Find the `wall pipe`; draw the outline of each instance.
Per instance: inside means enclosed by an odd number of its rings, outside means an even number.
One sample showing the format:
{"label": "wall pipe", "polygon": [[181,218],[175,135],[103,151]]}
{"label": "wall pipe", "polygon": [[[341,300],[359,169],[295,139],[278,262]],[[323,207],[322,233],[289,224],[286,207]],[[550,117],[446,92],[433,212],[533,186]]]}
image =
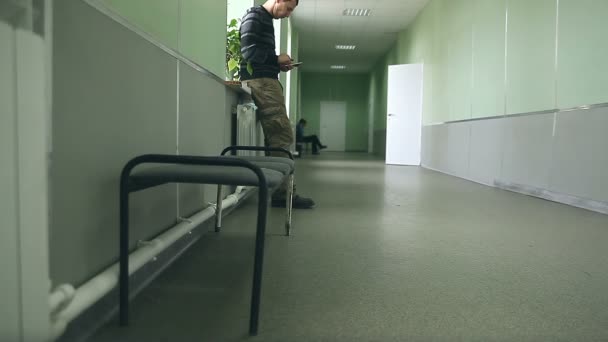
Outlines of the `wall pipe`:
{"label": "wall pipe", "polygon": [[[117,286],[119,275],[119,265],[115,263],[99,274],[76,289],[71,284],[63,284],[50,294],[49,303],[51,310],[51,341],[59,338],[65,331],[68,324]],[[131,275],[185,235],[190,234],[192,230],[210,218],[214,217],[216,210],[216,206],[212,205],[181,222],[151,241],[142,244],[129,255],[129,275]],[[225,209],[233,206],[255,189],[238,186],[234,193],[226,197],[221,203]]]}

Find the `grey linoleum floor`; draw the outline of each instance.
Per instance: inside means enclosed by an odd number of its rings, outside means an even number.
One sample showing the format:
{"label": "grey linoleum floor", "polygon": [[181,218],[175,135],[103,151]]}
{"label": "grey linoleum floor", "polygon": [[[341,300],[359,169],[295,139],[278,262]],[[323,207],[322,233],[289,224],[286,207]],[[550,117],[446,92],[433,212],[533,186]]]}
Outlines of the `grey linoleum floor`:
{"label": "grey linoleum floor", "polygon": [[314,210],[295,211],[293,237],[282,237],[283,209],[271,209],[266,243],[260,333],[255,339],[247,336],[254,236],[255,198],[226,218],[222,234],[208,233],[134,300],[131,309],[131,327],[121,330],[114,321],[98,332],[90,341],[561,341],[608,341],[608,216],[488,187],[420,168],[387,166],[367,154],[324,153],[319,156],[308,156],[298,162],[298,191],[315,199],[318,205]]}

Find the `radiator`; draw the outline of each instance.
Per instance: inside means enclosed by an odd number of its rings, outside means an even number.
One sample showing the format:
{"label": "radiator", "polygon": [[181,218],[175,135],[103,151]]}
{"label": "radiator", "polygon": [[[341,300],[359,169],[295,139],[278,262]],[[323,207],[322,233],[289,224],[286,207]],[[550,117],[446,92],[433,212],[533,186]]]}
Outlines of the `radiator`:
{"label": "radiator", "polygon": [[[252,103],[237,105],[237,144],[241,146],[264,146],[264,138],[260,123],[256,119],[256,111],[257,107]],[[248,156],[261,155],[261,152],[247,151],[239,151],[238,155]]]}

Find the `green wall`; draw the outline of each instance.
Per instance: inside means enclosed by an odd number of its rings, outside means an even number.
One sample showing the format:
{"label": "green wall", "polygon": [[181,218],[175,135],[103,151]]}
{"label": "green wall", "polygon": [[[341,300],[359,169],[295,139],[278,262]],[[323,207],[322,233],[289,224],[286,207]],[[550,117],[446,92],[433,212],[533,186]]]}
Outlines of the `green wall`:
{"label": "green wall", "polygon": [[[288,108],[290,116],[290,120],[295,124],[297,119],[300,115],[299,110],[299,97],[300,69],[296,68],[291,71],[290,84],[291,89],[290,94],[290,108]],[[291,44],[291,55],[294,60],[299,60],[299,34],[295,28],[290,22],[290,26],[291,30],[290,34]]]}
{"label": "green wall", "polygon": [[585,104],[608,102],[608,47],[606,40],[608,33],[608,22],[605,17],[608,12],[608,0],[560,0],[559,15],[558,71],[557,76],[557,102],[559,108],[567,108]]}
{"label": "green wall", "polygon": [[509,13],[507,43],[507,113],[515,113],[535,111],[555,108],[556,103],[555,92],[556,12],[556,0],[538,0],[534,1],[520,0],[508,0],[508,7]]}
{"label": "green wall", "polygon": [[375,130],[385,129],[387,66],[392,64],[425,63],[425,93],[423,121],[427,124],[474,118],[488,117],[608,102],[608,45],[603,43],[608,33],[608,22],[603,18],[608,11],[608,0],[432,0],[406,31],[401,32],[395,45],[372,69],[370,94],[374,94],[373,106]]}
{"label": "green wall", "polygon": [[225,53],[227,10],[226,1],[171,0],[102,0],[106,5],[139,28],[151,35],[167,46],[175,50],[209,70],[221,78],[225,78]]}
{"label": "green wall", "polygon": [[302,83],[302,108],[301,117],[308,121],[307,134],[320,134],[320,102],[325,101],[345,101],[347,105],[346,140],[346,151],[367,151],[368,141],[368,108],[369,86],[369,76],[364,74],[351,74],[301,73]]}
{"label": "green wall", "polygon": [[505,44],[506,40],[505,29],[506,16],[505,11],[507,0],[498,1],[477,1],[474,12],[475,27],[484,28],[475,31],[473,43],[475,47],[474,65],[473,72],[475,79],[473,86],[473,93],[477,95],[472,100],[472,118],[478,118],[505,112]]}

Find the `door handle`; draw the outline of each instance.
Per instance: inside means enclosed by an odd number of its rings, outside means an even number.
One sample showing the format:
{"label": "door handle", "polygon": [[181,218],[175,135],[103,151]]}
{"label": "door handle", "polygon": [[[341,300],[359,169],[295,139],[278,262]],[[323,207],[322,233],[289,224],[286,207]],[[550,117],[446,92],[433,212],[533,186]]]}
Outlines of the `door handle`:
{"label": "door handle", "polygon": [[398,116],[395,114],[388,114],[388,116]]}

